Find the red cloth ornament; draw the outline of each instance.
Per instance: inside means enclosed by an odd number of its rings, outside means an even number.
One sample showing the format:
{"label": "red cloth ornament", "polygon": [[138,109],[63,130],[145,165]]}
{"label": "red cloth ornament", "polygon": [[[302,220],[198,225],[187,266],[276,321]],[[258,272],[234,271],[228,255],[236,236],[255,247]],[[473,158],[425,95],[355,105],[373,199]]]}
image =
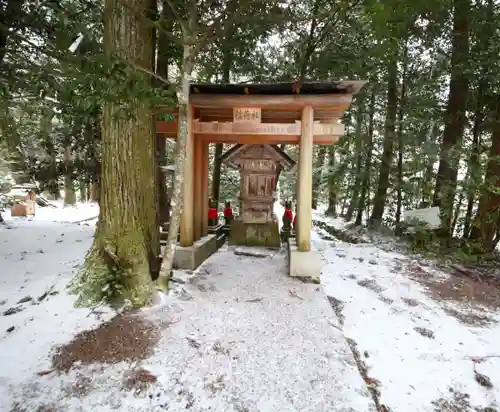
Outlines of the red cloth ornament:
{"label": "red cloth ornament", "polygon": [[224,211],[224,216],[226,217],[233,216],[233,213],[231,208],[225,208]]}
{"label": "red cloth ornament", "polygon": [[288,208],[286,210],[285,208],[284,216],[285,216],[290,220],[292,220],[293,216],[292,210]]}
{"label": "red cloth ornament", "polygon": [[210,208],[208,211],[208,218],[211,219],[216,219],[217,217],[217,209],[215,208]]}

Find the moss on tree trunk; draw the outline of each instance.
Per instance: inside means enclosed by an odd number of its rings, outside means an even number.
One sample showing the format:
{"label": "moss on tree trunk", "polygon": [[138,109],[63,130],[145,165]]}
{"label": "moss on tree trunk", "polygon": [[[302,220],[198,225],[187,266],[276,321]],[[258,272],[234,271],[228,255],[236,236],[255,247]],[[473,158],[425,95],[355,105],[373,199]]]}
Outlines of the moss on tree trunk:
{"label": "moss on tree trunk", "polygon": [[[72,283],[72,290],[80,295],[77,304],[90,305],[104,301],[112,305],[128,303],[138,307],[148,303],[154,289],[152,275],[158,268],[159,235],[156,208],[156,192],[157,176],[156,171],[154,122],[149,101],[140,101],[132,97],[127,102],[132,117],[116,116],[118,107],[116,103],[105,102],[102,112],[102,157],[100,205],[100,217],[93,244],[85,259],[85,264]],[[116,52],[135,65],[150,69],[153,51],[152,34],[147,19],[138,16],[136,10],[146,13],[150,4],[149,0],[137,0],[133,11],[126,7],[119,0],[106,0],[104,17],[105,27],[104,42],[105,52],[109,55]],[[143,78],[145,88],[149,87],[149,79],[145,74]]]}

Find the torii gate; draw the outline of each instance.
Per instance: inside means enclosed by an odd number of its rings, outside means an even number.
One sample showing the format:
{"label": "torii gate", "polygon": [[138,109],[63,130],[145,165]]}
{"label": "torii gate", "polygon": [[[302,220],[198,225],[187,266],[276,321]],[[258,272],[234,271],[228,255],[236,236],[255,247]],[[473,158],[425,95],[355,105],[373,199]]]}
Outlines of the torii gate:
{"label": "torii gate", "polygon": [[[226,85],[204,84],[191,84],[188,114],[188,134],[184,175],[183,208],[180,225],[180,246],[176,251],[176,267],[194,269],[216,249],[208,238],[208,143],[270,144],[299,144],[297,188],[297,219],[296,244],[291,246],[291,273],[300,276],[306,270],[310,273],[312,214],[312,192],[313,144],[328,145],[337,142],[344,132],[344,127],[339,120],[350,105],[354,96],[364,85],[366,81],[342,81],[338,82],[320,82],[261,84],[230,84]],[[156,121],[156,132],[168,138],[177,138],[177,121]],[[305,265],[293,265],[294,261],[303,261]],[[318,272],[317,266],[313,271]]]}

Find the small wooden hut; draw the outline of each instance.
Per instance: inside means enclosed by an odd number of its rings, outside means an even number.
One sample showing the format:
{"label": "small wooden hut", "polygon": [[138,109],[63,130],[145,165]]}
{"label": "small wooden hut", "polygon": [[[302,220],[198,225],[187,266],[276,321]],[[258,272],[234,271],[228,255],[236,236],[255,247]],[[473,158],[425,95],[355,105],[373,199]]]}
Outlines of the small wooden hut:
{"label": "small wooden hut", "polygon": [[221,161],[240,172],[240,192],[239,201],[240,215],[233,221],[229,239],[229,243],[253,246],[265,246],[275,248],[280,248],[280,240],[278,219],[273,212],[273,207],[276,200],[276,187],[281,170],[290,170],[296,163],[289,156],[276,145],[266,144],[237,144],[223,155]]}

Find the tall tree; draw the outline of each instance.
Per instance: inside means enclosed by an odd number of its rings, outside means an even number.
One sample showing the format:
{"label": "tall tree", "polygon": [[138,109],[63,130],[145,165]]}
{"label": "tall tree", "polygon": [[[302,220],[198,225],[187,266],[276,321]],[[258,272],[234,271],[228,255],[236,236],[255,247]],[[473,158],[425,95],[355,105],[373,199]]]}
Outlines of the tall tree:
{"label": "tall tree", "polygon": [[363,133],[364,106],[361,101],[358,101],[356,114],[355,137],[355,160],[353,163],[355,166],[354,175],[355,177],[350,202],[345,217],[349,222],[352,218],[359,200],[359,196],[363,175],[363,158],[364,152],[363,144],[365,139]]}
{"label": "tall tree", "polygon": [[398,98],[397,93],[398,71],[398,61],[397,54],[393,54],[389,60],[387,66],[387,100],[385,126],[384,134],[383,149],[379,174],[377,185],[377,190],[373,202],[373,207],[370,219],[370,224],[375,226],[380,224],[383,216],[387,198],[387,191],[389,187],[389,178],[393,156],[393,149],[395,138],[395,127],[397,112],[397,104]]}
{"label": "tall tree", "polygon": [[[325,214],[333,217],[337,217],[337,183],[333,176],[329,176],[327,181],[328,185],[328,206]],[[331,145],[328,149],[328,170],[332,172],[335,168],[336,164],[335,153],[335,145]]]}
{"label": "tall tree", "polygon": [[376,96],[374,87],[370,97],[368,125],[368,130],[366,136],[365,153],[365,157],[362,175],[361,190],[358,201],[356,218],[355,223],[357,226],[362,224],[363,213],[366,207],[368,194],[370,189],[370,172],[372,164],[373,144],[374,123]]}
{"label": "tall tree", "polygon": [[[127,102],[128,118],[120,112],[120,105],[126,102],[105,101],[102,112],[102,158],[100,215],[93,244],[85,259],[85,264],[73,281],[72,288],[79,296],[78,302],[83,305],[96,304],[102,301],[140,306],[148,302],[154,289],[152,277],[157,268],[159,237],[156,208],[156,173],[154,124],[150,100],[141,98],[138,90],[151,88],[149,76],[141,71],[124,68],[121,79],[114,79],[113,86],[123,87],[121,83],[139,95],[131,96],[129,91]],[[106,0],[104,12],[104,50],[109,59],[113,60],[115,56],[134,66],[138,65],[152,73],[153,38],[148,16],[151,0],[139,0],[133,10],[118,0]]]}
{"label": "tall tree", "polygon": [[316,157],[314,161],[313,175],[312,188],[312,208],[317,209],[319,197],[320,197],[323,173],[326,155],[327,150],[325,146],[319,146],[316,151]]}
{"label": "tall tree", "polygon": [[458,158],[460,154],[460,146],[467,120],[466,115],[468,89],[469,85],[468,75],[469,53],[469,30],[470,0],[454,0],[452,44],[450,80],[448,102],[445,117],[445,126],[440,151],[440,160],[434,195],[433,204],[440,207],[441,215],[441,237],[449,237],[451,233],[454,200],[456,191],[458,167]]}
{"label": "tall tree", "polygon": [[492,130],[492,142],[490,150],[484,185],[483,191],[481,196],[479,202],[475,223],[471,229],[469,239],[477,241],[481,247],[481,251],[489,253],[493,251],[500,239],[500,98],[496,97],[493,119]]}

